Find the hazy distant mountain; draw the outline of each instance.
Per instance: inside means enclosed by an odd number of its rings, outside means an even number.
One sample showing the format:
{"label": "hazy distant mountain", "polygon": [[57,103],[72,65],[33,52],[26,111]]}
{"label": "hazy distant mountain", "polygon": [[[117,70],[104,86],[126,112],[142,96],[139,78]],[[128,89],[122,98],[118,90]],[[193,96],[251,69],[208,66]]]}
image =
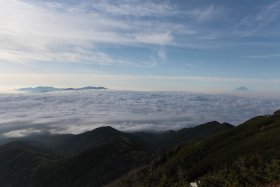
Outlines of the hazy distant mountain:
{"label": "hazy distant mountain", "polygon": [[91,86],[79,88],[58,88],[47,86],[40,86],[36,87],[30,87],[17,89],[20,91],[34,93],[44,93],[49,92],[62,91],[66,91],[83,90],[98,90],[107,89],[104,87],[95,87]]}
{"label": "hazy distant mountain", "polygon": [[239,91],[249,91],[249,89],[248,88],[244,86],[239,86],[241,87],[238,87],[234,90]]}
{"label": "hazy distant mountain", "polygon": [[70,91],[73,90],[99,90],[108,89],[104,87],[100,87],[86,86],[88,87],[76,88],[67,88],[61,89],[65,91],[70,90]]}
{"label": "hazy distant mountain", "polygon": [[25,92],[37,93],[41,93],[52,92],[57,91],[61,91],[64,89],[57,88],[46,86],[47,87],[43,86],[39,86],[37,87],[33,87],[21,88],[17,90]]}

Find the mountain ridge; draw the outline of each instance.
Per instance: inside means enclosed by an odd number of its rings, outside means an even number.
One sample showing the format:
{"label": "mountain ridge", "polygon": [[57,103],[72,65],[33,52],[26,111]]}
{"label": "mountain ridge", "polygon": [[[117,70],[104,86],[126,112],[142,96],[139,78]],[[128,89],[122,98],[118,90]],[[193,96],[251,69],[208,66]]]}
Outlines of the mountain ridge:
{"label": "mountain ridge", "polygon": [[253,118],[234,128],[212,137],[207,138],[190,144],[183,145],[166,153],[157,161],[146,168],[133,173],[113,183],[112,186],[120,186],[124,187],[129,185],[133,181],[136,186],[188,186],[190,182],[200,181],[199,186],[215,187],[232,186],[275,186],[280,184],[280,139],[279,135],[280,131],[280,116],[278,111],[272,115],[258,116]]}
{"label": "mountain ridge", "polygon": [[103,90],[108,88],[102,87],[89,86],[78,88],[58,88],[50,86],[40,86],[36,87],[29,87],[16,89],[19,91],[33,93],[44,93],[60,91],[72,91],[89,90]]}
{"label": "mountain ridge", "polygon": [[[40,142],[40,138],[19,140],[0,146],[0,174],[0,186],[31,186],[57,186],[61,187],[76,186],[118,186],[122,187],[139,186],[189,186],[190,182],[200,181],[199,186],[219,186],[258,186],[280,184],[280,111],[276,111],[273,115],[257,116],[235,127],[229,124],[214,121],[191,128],[186,128],[176,131],[169,131],[151,134],[131,133],[122,132],[108,126],[102,127],[77,135],[61,135],[47,136]],[[56,143],[51,152],[49,145]],[[52,136],[53,140],[47,141]],[[61,148],[66,150],[60,152]],[[59,152],[57,155],[53,154]]]}

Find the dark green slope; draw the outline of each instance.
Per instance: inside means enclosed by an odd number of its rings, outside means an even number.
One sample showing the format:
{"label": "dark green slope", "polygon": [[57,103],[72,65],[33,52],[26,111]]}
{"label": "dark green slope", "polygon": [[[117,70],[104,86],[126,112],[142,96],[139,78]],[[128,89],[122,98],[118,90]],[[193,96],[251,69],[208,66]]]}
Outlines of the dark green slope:
{"label": "dark green slope", "polygon": [[50,157],[43,153],[42,149],[38,147],[32,143],[28,142],[22,143],[24,142],[13,142],[0,146],[0,186],[23,187],[27,186],[30,182],[32,177],[33,169],[39,165],[51,161],[51,157]]}
{"label": "dark green slope", "polygon": [[76,135],[67,134],[59,135],[55,135],[45,134],[26,137],[24,138],[16,139],[16,141],[25,141],[34,142],[46,148],[51,152],[58,156],[67,157],[79,154],[89,149],[96,148],[113,142],[117,139],[121,137],[129,139],[137,144],[141,144],[144,142],[140,138],[127,133],[122,132],[108,126],[102,127],[80,134]]}
{"label": "dark green slope", "polygon": [[146,143],[146,144],[150,146],[154,149],[162,149],[189,142],[196,141],[213,136],[230,129],[234,127],[232,125],[225,123],[222,124],[216,121],[212,121],[214,122],[210,122],[195,127],[189,128],[184,128],[180,130],[176,131],[168,131],[161,133],[155,133],[143,132],[133,133],[143,139]]}
{"label": "dark green slope", "polygon": [[[55,145],[55,149],[48,151],[51,146],[44,147],[54,140],[44,141],[44,145],[37,142],[28,141],[14,142],[0,146],[0,186],[9,186],[13,187],[24,186],[28,187],[47,186],[100,186],[109,182],[117,178],[126,173],[130,170],[147,164],[153,158],[153,154],[146,150],[144,145],[139,143],[139,138],[133,136],[116,130],[110,127],[103,127],[89,132],[74,136],[61,136],[55,137],[63,141]],[[73,153],[72,156],[60,157],[52,156],[52,153],[59,148],[63,149],[60,145],[64,145],[66,149],[58,152],[64,154]]]}
{"label": "dark green slope", "polygon": [[191,128],[184,128],[180,130],[176,131],[168,131],[160,133],[141,132],[133,133],[125,133],[117,130],[109,126],[103,127],[98,128],[81,134],[75,135],[68,134],[58,135],[45,134],[35,135],[23,138],[11,139],[7,141],[11,141],[23,142],[33,142],[43,146],[48,152],[58,156],[66,157],[81,153],[91,148],[95,148],[115,141],[116,138],[123,137],[133,140],[135,143],[140,144],[144,146],[148,149],[156,150],[160,150],[180,144],[198,140],[218,134],[227,130],[233,128],[233,126],[229,124],[224,123],[222,124],[218,122],[214,121]]}
{"label": "dark green slope", "polygon": [[133,169],[139,167],[146,165],[150,162],[153,157],[151,154],[143,149],[138,145],[131,142],[123,139],[119,139],[119,140],[91,150],[89,150],[72,158],[56,162],[37,168],[36,174],[32,177],[32,186],[41,186],[64,187],[89,186],[101,186],[110,182],[120,177],[124,174]]}
{"label": "dark green slope", "polygon": [[118,131],[110,127],[102,127],[92,131],[84,133],[80,135],[73,136],[63,143],[67,149],[63,152],[70,153],[66,150],[71,150],[70,154],[77,152],[74,156],[50,163],[47,165],[42,165],[38,167],[32,179],[32,186],[99,186],[108,183],[126,173],[130,170],[147,164],[154,158],[152,154],[144,148],[146,147],[140,143],[140,139],[129,134]]}
{"label": "dark green slope", "polygon": [[[45,186],[102,186],[120,178],[116,183],[112,183],[111,186],[115,186],[121,184],[120,186],[134,186],[137,184],[145,186],[171,186],[177,183],[180,186],[190,181],[198,179],[202,181],[209,181],[213,173],[223,170],[226,166],[230,167],[239,157],[243,158],[251,154],[253,145],[260,142],[249,142],[256,138],[250,139],[249,137],[254,137],[261,132],[267,133],[271,124],[279,119],[276,115],[271,117],[258,117],[238,127],[234,127],[228,124],[221,124],[217,122],[212,122],[192,128],[187,128],[177,131],[170,131],[158,134],[151,134],[143,133],[131,134],[122,132],[109,127],[103,127],[78,135],[45,135],[29,137],[21,140],[20,142],[7,144],[0,146],[0,163],[0,174],[7,173],[0,177],[0,186],[26,186],[30,187]],[[158,150],[168,147],[170,151],[160,157]],[[267,143],[263,147],[268,148]],[[248,150],[244,153],[240,150]],[[148,165],[154,160],[150,167]],[[264,138],[260,138],[261,143]],[[133,174],[126,175],[128,172]],[[258,124],[262,126],[257,128]]]}
{"label": "dark green slope", "polygon": [[202,140],[195,143],[185,145],[171,151],[163,156],[151,166],[135,172],[126,178],[124,178],[113,184],[121,186],[131,186],[131,184],[146,186],[188,186],[191,181],[200,180],[202,186],[253,186],[269,184],[280,184],[280,116],[278,111],[273,116],[262,116],[256,117],[248,121],[243,124],[223,133],[211,138]]}

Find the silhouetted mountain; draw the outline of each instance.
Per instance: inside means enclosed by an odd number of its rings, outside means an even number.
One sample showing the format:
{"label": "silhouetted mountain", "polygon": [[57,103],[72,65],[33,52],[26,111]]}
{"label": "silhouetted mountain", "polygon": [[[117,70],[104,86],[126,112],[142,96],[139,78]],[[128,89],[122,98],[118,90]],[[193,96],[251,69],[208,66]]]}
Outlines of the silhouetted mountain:
{"label": "silhouetted mountain", "polygon": [[[124,138],[134,142],[135,143],[143,146],[147,149],[160,150],[177,145],[209,137],[234,127],[231,125],[226,123],[222,124],[214,121],[201,125],[191,128],[185,128],[178,131],[167,131],[158,133],[154,132],[147,132],[125,133],[117,130],[109,126],[105,127],[101,127],[81,134],[75,135],[66,134],[60,135],[42,134],[38,134],[23,138],[14,139],[14,141],[32,141],[42,145],[50,151],[50,152],[58,154],[58,156],[68,156],[80,153],[90,148],[95,148],[112,142],[120,138]],[[13,142],[13,139],[9,140]]]}
{"label": "silhouetted mountain", "polygon": [[275,114],[272,115],[279,117],[280,117],[280,110],[279,110],[273,113]]}
{"label": "silhouetted mountain", "polygon": [[[155,146],[152,138],[146,137],[139,134],[130,134],[119,131],[111,127],[102,127],[77,135],[52,135],[48,134],[34,135],[24,138],[20,138],[14,139],[17,141],[0,146],[0,156],[4,161],[14,157],[15,161],[6,163],[2,168],[4,172],[8,173],[9,177],[2,175],[3,177],[0,181],[0,186],[100,186],[120,177],[131,170],[145,165],[158,156],[159,152],[152,152],[150,148]],[[165,147],[177,144],[187,138],[187,128],[177,132],[173,132],[170,139],[169,132],[158,134],[157,144],[162,141],[161,147]],[[204,131],[200,133],[190,129],[189,137],[193,140],[198,136],[197,138],[205,137],[221,130],[219,127],[224,125],[214,122],[196,127]],[[27,164],[28,166],[21,168]],[[214,129],[210,130],[211,126]]]}
{"label": "silhouetted mountain", "polygon": [[188,186],[191,181],[200,181],[200,186],[214,187],[225,186],[266,186],[280,184],[280,116],[279,111],[270,116],[259,116],[247,121],[243,124],[215,136],[175,148],[162,156],[159,160],[155,162],[150,166],[133,172],[112,184],[111,186],[134,186]]}
{"label": "silhouetted mountain", "polygon": [[63,186],[67,187],[72,186],[100,186],[108,183],[113,180],[118,178],[132,169],[138,168],[149,163],[154,157],[151,153],[148,152],[140,146],[131,142],[126,139],[118,139],[118,140],[96,148],[90,149],[76,156],[63,160],[39,167],[34,175],[32,182],[33,186]]}
{"label": "silhouetted mountain", "polygon": [[[31,141],[23,140],[19,142],[13,142],[0,146],[0,173],[6,173],[0,177],[0,186],[90,186],[99,186],[119,177],[123,174],[134,168],[146,165],[155,156],[145,149],[145,146],[138,143],[138,138],[116,130],[110,127],[102,127],[92,131],[77,135],[61,135],[53,136],[43,135],[46,137],[39,141],[36,137]],[[52,153],[63,156],[59,158]]]}
{"label": "silhouetted mountain", "polygon": [[26,142],[13,142],[0,146],[0,186],[5,186],[26,187],[30,185],[31,178],[33,174],[33,170],[40,165],[48,162],[50,159],[49,157],[42,153],[41,149],[36,145],[29,145],[34,143]]}
{"label": "silhouetted mountain", "polygon": [[160,133],[125,133],[109,127],[103,127],[77,135],[52,135],[44,134],[25,138],[0,146],[0,186],[26,186],[30,187],[37,186],[68,186],[122,186],[188,186],[191,181],[200,181],[200,186],[251,186],[279,184],[280,176],[280,111],[276,111],[273,115],[256,117],[236,127],[226,123],[222,124],[215,121],[191,128],[185,128],[178,131],[168,131]]}
{"label": "silhouetted mountain", "polygon": [[222,124],[216,121],[213,121],[208,123],[191,128],[184,128],[178,131],[166,131],[161,133],[145,132],[141,132],[133,133],[146,141],[147,145],[151,146],[154,149],[160,149],[167,148],[172,146],[190,142],[199,140],[208,137],[212,136],[225,131],[234,127],[232,125],[225,123]]}
{"label": "silhouetted mountain", "polygon": [[[144,146],[143,140],[136,136],[126,133],[117,130],[111,127],[107,126],[106,127],[102,127],[80,134],[76,135],[66,134],[59,135],[45,134],[40,135],[40,134],[35,135],[23,138],[18,138],[14,140],[19,141],[27,141],[34,142],[41,145],[50,151],[50,152],[55,153],[59,156],[71,156],[85,151],[92,148],[96,148],[116,141],[120,139],[126,140]],[[9,140],[12,141],[13,139]]]}

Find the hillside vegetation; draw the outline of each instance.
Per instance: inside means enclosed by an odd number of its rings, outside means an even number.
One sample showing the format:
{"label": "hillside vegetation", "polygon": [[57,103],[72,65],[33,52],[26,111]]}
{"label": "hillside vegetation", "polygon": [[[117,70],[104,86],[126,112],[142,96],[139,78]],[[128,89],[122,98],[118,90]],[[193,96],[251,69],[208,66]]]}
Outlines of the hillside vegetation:
{"label": "hillside vegetation", "polygon": [[237,186],[277,186],[280,182],[280,110],[271,115],[255,117],[236,127],[225,123],[211,122],[191,128],[185,128],[178,131],[170,131],[158,133],[145,132],[129,133],[122,132],[110,127],[103,127],[78,135],[55,135],[45,134],[16,139],[9,139],[10,142],[0,146],[0,186],[21,187],[35,187],[39,186],[46,187],[50,186],[55,187],[88,186],[151,187],[189,186],[190,182],[195,182],[200,186],[210,187]]}
{"label": "hillside vegetation", "polygon": [[188,186],[191,181],[199,181],[200,186],[210,187],[225,186],[260,186],[280,184],[280,111],[271,116],[262,116],[256,117],[230,130],[216,136],[199,141],[195,143],[183,145],[165,154],[157,161],[148,167],[131,173],[122,179],[114,183],[114,186],[131,186],[131,184],[138,186]]}

